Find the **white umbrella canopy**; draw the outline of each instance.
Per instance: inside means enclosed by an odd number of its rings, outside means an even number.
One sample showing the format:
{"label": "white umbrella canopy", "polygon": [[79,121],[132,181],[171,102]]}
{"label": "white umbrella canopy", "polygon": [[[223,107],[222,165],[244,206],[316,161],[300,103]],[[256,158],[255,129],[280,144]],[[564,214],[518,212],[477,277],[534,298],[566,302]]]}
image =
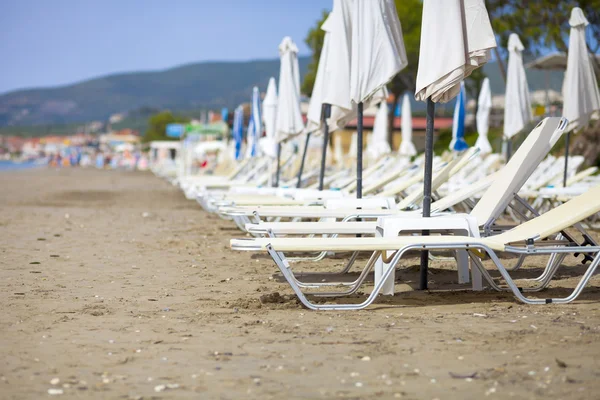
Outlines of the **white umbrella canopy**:
{"label": "white umbrella canopy", "polygon": [[350,64],[351,42],[351,10],[354,0],[333,0],[332,10],[321,28],[325,33],[324,41],[308,111],[306,132],[315,132],[321,128],[321,116],[323,103],[331,105],[331,114],[327,122],[331,131],[342,128],[352,117],[352,106],[350,92]]}
{"label": "white umbrella canopy", "polygon": [[478,133],[478,137],[475,146],[479,148],[482,155],[492,153],[492,148],[487,136],[489,131],[489,118],[492,105],[492,99],[489,79],[486,77],[483,82],[478,99],[477,107],[478,106],[476,117],[476,125]]}
{"label": "white umbrella canopy", "polygon": [[600,94],[590,55],[587,48],[585,30],[589,23],[579,6],[572,9],[569,23],[571,27],[569,41],[569,45],[567,63],[567,67],[563,84],[563,96],[564,100],[563,111],[563,116],[570,120],[569,129],[579,129],[587,125],[592,115],[596,110],[600,110]]}
{"label": "white umbrella canopy", "polygon": [[513,33],[509,37],[507,49],[509,53],[506,82],[504,118],[504,136],[509,139],[524,129],[525,127],[533,118],[531,109],[530,96],[528,85],[522,58],[522,53],[524,47],[517,34]]}
{"label": "white umbrella canopy", "polygon": [[415,98],[420,101],[424,101],[429,97],[434,102],[447,102],[459,94],[460,82],[470,75],[472,71],[486,63],[490,59],[489,50],[496,47],[496,42],[487,11],[483,0],[424,0],[419,59]]}
{"label": "white umbrella canopy", "polygon": [[246,157],[248,158],[258,156],[259,150],[259,141],[261,137],[263,127],[262,122],[260,92],[257,86],[253,87],[252,96],[251,114],[247,134],[247,148]]}
{"label": "white umbrella canopy", "polygon": [[412,133],[413,129],[412,124],[412,115],[410,99],[409,94],[404,94],[401,109],[401,128],[402,140],[400,144],[399,150],[399,154],[406,157],[411,157],[417,154],[416,149],[412,140]]}
{"label": "white umbrella canopy", "polygon": [[374,160],[391,151],[390,145],[387,140],[388,126],[388,106],[386,101],[382,101],[380,105],[374,121],[373,131],[368,142],[367,152],[370,158]]}
{"label": "white umbrella canopy", "polygon": [[275,158],[277,153],[276,144],[276,122],[278,98],[275,78],[271,77],[269,81],[266,93],[262,104],[263,112],[263,118],[265,130],[265,136],[260,142],[263,153],[272,158]]}
{"label": "white umbrella canopy", "polygon": [[290,136],[298,134],[302,132],[304,128],[300,106],[300,82],[297,53],[298,53],[298,48],[289,36],[284,38],[279,46],[280,60],[280,69],[278,99],[276,118],[276,133],[275,138],[277,142],[281,142]]}
{"label": "white umbrella canopy", "polygon": [[326,79],[326,66],[329,59],[329,54],[331,35],[330,21],[334,19],[339,7],[339,0],[334,0],[334,4],[331,12],[320,28],[325,32],[323,44],[320,55],[317,71],[307,114],[307,124],[305,129],[307,133],[319,131],[321,127],[321,123],[323,99],[326,89],[325,85],[330,85],[329,79]]}
{"label": "white umbrella canopy", "polygon": [[381,90],[399,72],[406,67],[408,63],[400,23],[395,5],[394,0],[372,0],[370,1],[354,1],[352,8],[352,45],[350,71],[350,92],[352,101],[356,104],[373,99],[376,103],[375,95],[382,95]]}

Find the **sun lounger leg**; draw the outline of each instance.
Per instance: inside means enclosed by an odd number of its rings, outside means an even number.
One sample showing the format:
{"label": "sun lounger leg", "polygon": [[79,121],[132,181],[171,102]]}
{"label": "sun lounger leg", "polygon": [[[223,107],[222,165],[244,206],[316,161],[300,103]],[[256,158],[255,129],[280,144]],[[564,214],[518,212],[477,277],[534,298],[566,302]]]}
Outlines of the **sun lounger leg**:
{"label": "sun lounger leg", "polygon": [[500,273],[517,298],[524,303],[529,304],[545,304],[554,303],[561,304],[568,303],[576,299],[592,276],[600,262],[600,257],[597,255],[590,265],[574,290],[569,296],[562,298],[549,298],[545,299],[533,298],[528,298],[523,295],[510,276],[507,270],[505,269],[497,255],[490,249],[486,249],[492,260],[495,264]]}
{"label": "sun lounger leg", "polygon": [[[365,267],[359,277],[355,280],[351,282],[343,282],[339,281],[335,282],[328,282],[308,283],[300,280],[294,276],[296,283],[302,288],[316,288],[330,286],[350,286],[354,288],[358,288],[366,278],[367,275],[371,270],[376,261],[381,253],[379,252],[374,252],[371,256]],[[338,292],[342,295],[353,294],[356,290],[351,289],[350,288],[351,292]],[[355,259],[359,252],[355,252],[352,257]],[[330,293],[329,296],[334,296],[338,295],[338,294],[334,293]],[[331,275],[339,275],[339,273],[331,273]],[[314,294],[321,296],[326,294]],[[343,269],[347,272],[346,268]]]}
{"label": "sun lounger leg", "polygon": [[[359,252],[353,252],[352,256],[350,258],[343,269],[341,271],[337,272],[327,272],[323,273],[317,272],[304,272],[300,273],[300,275],[305,276],[317,275],[332,276],[346,274],[351,268],[354,264],[359,254]],[[343,283],[338,283],[341,284],[345,284]]]}
{"label": "sun lounger leg", "polygon": [[354,304],[326,304],[322,305],[311,303],[304,294],[296,283],[292,272],[289,268],[289,265],[282,254],[274,250],[270,244],[266,248],[274,261],[284,276],[303,305],[312,310],[358,310],[368,307],[377,297],[385,281],[389,276],[393,272],[401,257],[408,248],[408,246],[398,251],[394,256],[392,260],[388,265],[382,277],[382,281],[378,282],[368,297],[362,303]]}
{"label": "sun lounger leg", "polygon": [[481,270],[475,266],[473,264],[473,260],[471,259],[470,267],[472,284],[472,290],[475,291],[482,291],[483,289],[482,276]]}
{"label": "sun lounger leg", "polygon": [[456,254],[456,258],[458,273],[458,283],[460,284],[469,283],[470,279],[469,272],[469,264],[468,260],[469,258],[467,252],[464,250],[458,250],[454,253]]}

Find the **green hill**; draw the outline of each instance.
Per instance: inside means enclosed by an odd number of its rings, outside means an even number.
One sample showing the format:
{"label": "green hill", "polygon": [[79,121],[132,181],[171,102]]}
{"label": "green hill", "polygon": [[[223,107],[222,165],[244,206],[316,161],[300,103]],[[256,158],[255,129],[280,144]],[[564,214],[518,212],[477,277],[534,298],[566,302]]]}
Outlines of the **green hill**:
{"label": "green hill", "polygon": [[[62,131],[77,130],[78,123],[96,120],[106,121],[111,114],[127,112],[142,109],[169,109],[179,112],[183,110],[197,110],[209,108],[232,107],[250,100],[251,89],[255,84],[265,91],[269,77],[279,75],[279,59],[241,62],[206,62],[185,65],[161,71],[124,73],[111,75],[60,87],[19,90],[0,95],[0,134],[12,132],[35,135],[50,131],[56,126]],[[496,94],[504,93],[504,84],[497,65],[489,62],[483,69],[490,79],[492,92]],[[530,90],[546,89],[546,72],[531,71],[527,72]],[[563,72],[552,72],[549,77],[550,88],[561,91]],[[310,57],[299,57],[300,71],[304,76]],[[413,104],[416,112],[423,111],[423,103]],[[451,110],[452,103],[441,107]],[[122,126],[132,121],[129,117]]]}
{"label": "green hill", "polygon": [[[111,114],[129,111],[143,107],[178,109],[190,109],[232,107],[242,102],[249,101],[252,87],[257,84],[264,91],[270,77],[279,75],[279,59],[242,62],[207,62],[191,64],[161,71],[115,74],[61,87],[19,90],[0,95],[0,126],[34,125],[43,124],[64,124],[94,120],[106,120]],[[309,61],[309,57],[299,57],[300,73],[303,75]]]}

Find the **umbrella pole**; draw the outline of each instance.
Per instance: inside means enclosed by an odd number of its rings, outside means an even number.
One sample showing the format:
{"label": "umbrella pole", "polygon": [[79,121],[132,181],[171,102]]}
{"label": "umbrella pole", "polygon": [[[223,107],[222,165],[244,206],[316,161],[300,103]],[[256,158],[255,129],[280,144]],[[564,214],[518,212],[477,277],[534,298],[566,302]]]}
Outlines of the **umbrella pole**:
{"label": "umbrella pole", "polygon": [[331,105],[324,103],[322,106],[322,111],[323,137],[323,143],[321,163],[319,179],[319,183],[318,190],[323,190],[324,184],[324,177],[326,165],[326,157],[329,139],[329,128],[326,120],[330,117]]}
{"label": "umbrella pole", "polygon": [[309,144],[311,134],[310,132],[306,134],[306,136],[305,145],[303,153],[299,170],[297,177],[297,188],[301,188],[302,176],[307,152]]}
{"label": "umbrella pole", "polygon": [[569,152],[570,136],[570,132],[568,132],[565,138],[565,155],[564,170],[563,183],[563,187],[566,187],[567,185],[568,163]]}
{"label": "umbrella pole", "polygon": [[275,187],[279,187],[280,169],[281,148],[281,143],[278,143],[277,152],[277,164],[275,182]]}
{"label": "umbrella pole", "polygon": [[[427,99],[426,124],[425,155],[424,176],[424,189],[423,208],[422,217],[430,217],[431,202],[432,182],[433,145],[434,122],[435,104],[430,98]],[[429,256],[428,251],[421,251],[420,268],[420,273],[419,290],[427,290],[428,286],[428,266]],[[429,231],[425,230],[421,232],[423,236],[429,236]]]}
{"label": "umbrella pole", "polygon": [[359,102],[358,105],[357,128],[357,183],[356,190],[357,198],[362,198],[362,183],[363,161],[363,102]]}
{"label": "umbrella pole", "polygon": [[506,149],[506,155],[505,153],[506,158],[506,162],[508,162],[510,159],[512,155],[512,138],[507,138],[505,139]]}

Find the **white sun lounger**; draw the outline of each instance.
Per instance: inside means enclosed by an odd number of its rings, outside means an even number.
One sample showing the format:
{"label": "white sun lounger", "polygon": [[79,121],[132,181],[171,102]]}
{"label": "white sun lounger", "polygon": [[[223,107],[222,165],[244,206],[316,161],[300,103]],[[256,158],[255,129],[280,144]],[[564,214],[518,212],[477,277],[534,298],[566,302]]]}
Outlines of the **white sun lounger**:
{"label": "white sun lounger", "polygon": [[[385,281],[392,273],[403,255],[410,250],[426,251],[443,249],[468,251],[473,263],[495,290],[511,290],[516,298],[528,304],[568,303],[574,300],[581,292],[595,271],[600,261],[600,246],[573,246],[571,242],[566,242],[562,245],[552,242],[550,247],[544,247],[542,240],[575,224],[590,216],[600,212],[600,185],[584,194],[540,216],[501,234],[484,238],[478,238],[462,236],[406,236],[390,238],[314,238],[304,239],[292,238],[231,239],[231,249],[257,251],[266,250],[270,255],[302,303],[308,308],[315,310],[348,310],[365,308],[375,300]],[[336,296],[354,293],[374,264],[376,259],[386,251],[393,251],[383,275],[383,279],[378,282],[371,293],[361,304],[316,304],[308,300],[298,283],[283,252],[305,252],[309,251],[369,251],[373,253],[354,288],[348,291],[337,293],[314,294],[325,296]],[[552,255],[544,273],[537,280],[541,284],[529,290],[539,290],[547,286],[566,254],[575,253],[595,254],[593,260],[576,287],[569,296],[562,298],[530,298],[523,295],[524,290],[517,286],[495,252],[501,251],[521,255]],[[508,286],[504,289],[498,285],[479,260],[484,254],[488,254]]]}

